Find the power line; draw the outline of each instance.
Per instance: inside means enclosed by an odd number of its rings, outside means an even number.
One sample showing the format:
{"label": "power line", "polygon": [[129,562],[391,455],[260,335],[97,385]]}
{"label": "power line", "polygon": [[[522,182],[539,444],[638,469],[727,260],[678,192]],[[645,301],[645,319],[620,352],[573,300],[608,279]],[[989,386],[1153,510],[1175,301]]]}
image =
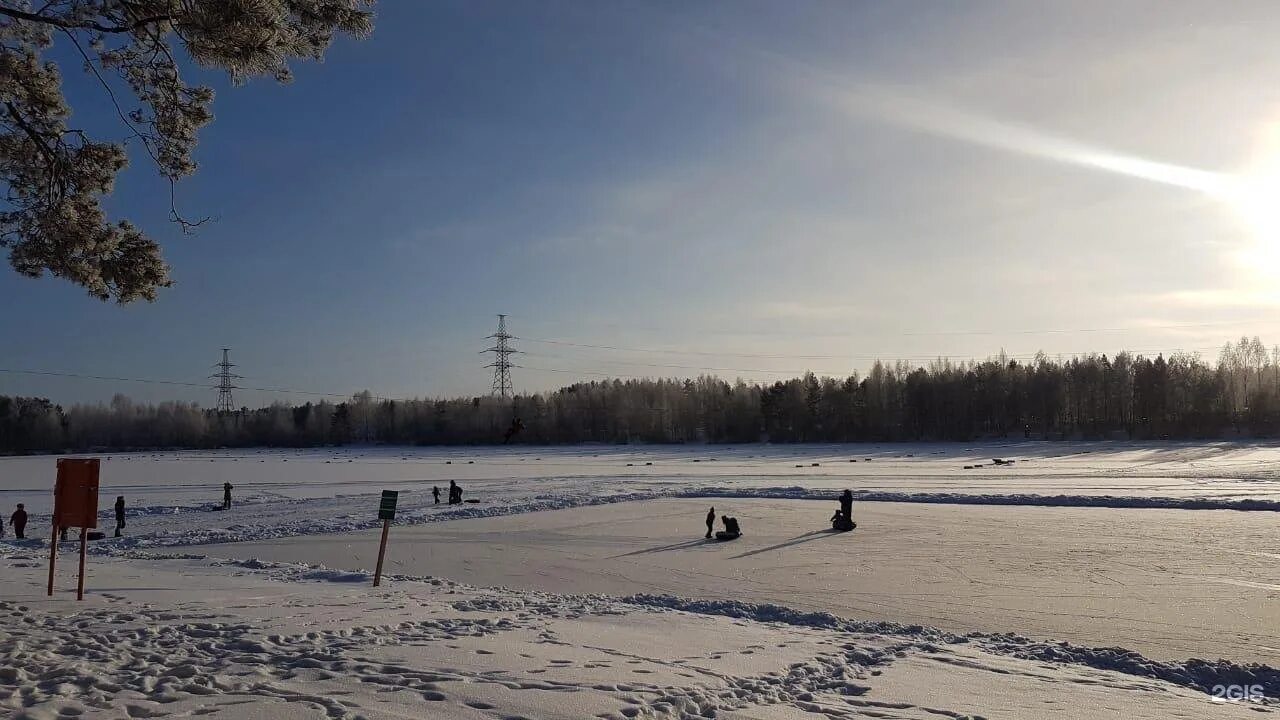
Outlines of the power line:
{"label": "power line", "polygon": [[831,371],[814,371],[810,369],[776,369],[754,368],[743,368],[700,366],[677,364],[634,362],[619,360],[615,361],[599,359],[593,359],[593,362],[609,365],[619,365],[668,369],[694,370],[718,372],[748,372],[768,374],[785,374],[798,375],[807,372],[817,372],[817,374],[839,374]]}
{"label": "power line", "polygon": [[[974,362],[999,358],[1028,361],[1043,356],[1052,358],[1097,356],[1107,354],[1094,351],[1063,351],[1051,352],[1038,351],[1025,353],[1007,353],[989,354],[983,357],[977,355],[958,353],[945,353],[915,356],[896,354],[828,356],[835,359],[858,360],[879,360],[889,363],[900,361],[913,363],[940,361],[963,362]],[[581,358],[594,363],[613,365],[711,371],[795,375],[811,372],[819,375],[842,376],[848,371],[817,370],[811,367],[775,369],[761,368],[741,368],[641,362],[628,360],[611,360],[600,358]],[[1173,355],[1183,353],[1196,353],[1218,350],[1219,346],[1146,350],[1125,350],[1109,354],[1113,357],[1121,352],[1137,356]],[[581,372],[585,374],[610,375],[608,373],[522,366],[528,369],[558,372]],[[541,354],[536,355],[540,357],[572,361],[580,358]]]}
{"label": "power line", "polygon": [[[770,375],[785,375],[793,377],[811,372],[818,376],[841,377],[850,375],[850,371],[837,371],[806,369],[733,368],[633,362],[627,361],[613,361],[593,359],[594,362],[630,366],[694,370],[716,372],[755,373]],[[564,368],[552,368],[523,365],[517,365],[521,368],[536,371],[625,379],[653,379],[653,375],[636,375]],[[979,362],[977,357],[922,356],[923,361]],[[1134,351],[1130,354],[1141,356],[1168,355],[1199,350],[1194,348],[1163,351]],[[1102,353],[1043,353],[1048,357],[1083,357]],[[1041,354],[1040,353],[1023,355],[1003,354],[1006,360],[1033,360]],[[919,362],[910,359],[898,357],[890,361]],[[987,356],[988,361],[998,356]],[[762,382],[752,378],[751,382]]]}
{"label": "power line", "polygon": [[[633,352],[653,354],[712,357],[731,357],[765,359],[826,360],[869,360],[880,359],[925,360],[953,356],[969,356],[971,353],[943,353],[915,354],[884,352],[880,353],[856,353],[829,355],[742,353],[729,351],[687,350],[664,348],[651,348],[575,342],[566,340],[535,338],[520,336],[519,340],[540,344],[603,350],[615,352]],[[1181,348],[1173,350],[1137,351],[1130,352],[1179,352],[1189,350],[1218,350],[1219,346],[1196,348]],[[1052,355],[1076,355],[1097,354],[1097,351],[1059,351],[1045,354]],[[1034,357],[1037,353],[1021,353],[1020,356]],[[1060,331],[1039,331],[1047,333]]]}
{"label": "power line", "polygon": [[[191,382],[160,379],[113,376],[46,370],[11,368],[0,368],[0,373],[174,386],[205,389],[209,387],[208,382]],[[786,369],[736,368],[636,362],[590,358],[591,362],[615,365],[724,372],[797,375],[811,370]],[[927,362],[940,360],[960,362],[977,360],[976,356],[939,354],[916,356],[903,356],[887,353],[880,355],[860,355],[832,356],[833,359],[875,359],[886,358],[890,361]],[[654,375],[637,375],[577,369],[517,365],[508,361],[508,376],[511,368],[521,368],[533,371],[621,379],[652,379]],[[248,391],[350,399],[354,393],[324,392],[275,387],[241,386],[232,385],[233,389]],[[1218,350],[1219,346],[1200,348],[1182,348],[1170,350],[1126,351],[1136,355],[1170,354],[1200,350]],[[1095,352],[1056,352],[1043,354],[1049,357],[1081,357],[1099,354]],[[1012,354],[1003,352],[1003,357],[1013,360],[1031,360],[1041,353]],[[627,350],[610,346],[563,343],[603,349]],[[846,371],[836,372],[817,372],[836,377],[847,375]],[[374,395],[372,399],[381,401],[405,398],[392,398]],[[759,383],[768,381],[746,377],[746,381]],[[574,359],[548,355],[539,356],[567,360]],[[507,339],[526,339],[507,334]],[[676,352],[656,349],[652,352]],[[518,352],[508,346],[508,353]],[[986,359],[991,359],[999,355],[988,355]]]}
{"label": "power line", "polygon": [[664,349],[652,349],[618,346],[582,343],[559,340],[520,337],[522,341],[544,344],[616,351],[621,351],[698,356],[731,357],[746,357],[764,359],[842,359],[850,356],[822,355],[782,355],[724,352],[696,351],[687,351]]}
{"label": "power line", "polygon": [[18,374],[99,380],[122,382],[131,382],[205,388],[209,385],[204,382],[197,383],[177,381],[106,376],[62,372],[19,369],[0,368],[0,373]]}
{"label": "power line", "polygon": [[235,379],[241,379],[242,375],[232,374],[231,369],[235,365],[229,361],[229,348],[222,348],[222,361],[215,365],[220,371],[208,377],[218,379],[218,384],[213,388],[218,391],[216,403],[216,410],[220,413],[231,413],[234,409],[232,390],[238,388],[231,382]]}
{"label": "power line", "polygon": [[[168,380],[95,375],[76,373],[21,369],[0,368],[0,373],[32,375],[120,382],[127,382],[176,386],[206,389],[210,386],[206,382],[189,382]],[[265,387],[236,386],[236,389],[261,392],[347,398],[352,397],[353,393],[343,393],[321,392],[292,389]],[[390,399],[373,395],[374,399],[383,400]]]}
{"label": "power line", "polygon": [[591,371],[566,369],[560,368],[548,368],[524,365],[516,365],[517,368],[545,372],[586,375],[606,377],[614,377],[622,379],[647,379],[642,376],[618,375]]}
{"label": "power line", "polygon": [[[1147,330],[1162,330],[1273,324],[1277,322],[1277,318],[1256,318],[1243,320],[1117,327],[1052,328],[1045,329],[977,330],[934,331],[924,330],[877,334],[899,337],[940,336],[964,336],[1021,335],[1120,332],[1131,332]],[[760,336],[802,338],[848,338],[851,334],[842,332],[813,333],[740,329],[714,329],[696,332],[700,336]],[[671,328],[643,328],[633,325],[622,325],[610,323],[593,323],[594,326],[620,329],[632,332],[639,330],[664,333],[670,332]],[[579,343],[521,337],[520,340],[574,345]],[[565,324],[552,321],[524,318],[535,324]],[[743,357],[755,355],[732,353],[708,353]],[[758,357],[803,357],[799,356],[769,356],[762,355]],[[575,321],[572,325],[579,328],[582,324]],[[815,359],[826,359],[820,356],[811,356]],[[589,347],[595,347],[588,344],[580,344]],[[693,352],[682,354],[699,354]]]}
{"label": "power line", "polygon": [[1075,328],[1028,330],[993,331],[983,330],[908,332],[899,334],[903,336],[941,336],[964,335],[1020,335],[1119,332],[1130,332],[1148,330],[1181,329],[1249,325],[1254,325],[1273,321],[1242,320],[1244,321],[1225,321],[1221,322],[1160,325],[1150,325],[1126,327]]}
{"label": "power line", "polygon": [[[663,378],[650,375],[638,375],[558,368],[551,368],[523,365],[514,365],[513,367],[535,371],[570,375],[598,377],[608,380],[612,379],[623,380],[685,380],[690,378]],[[765,385],[772,381],[758,378],[744,377],[738,378],[748,384]]]}
{"label": "power line", "polygon": [[[939,354],[919,355],[900,354],[896,352],[884,352],[877,354],[824,355],[820,356],[792,355],[781,356],[725,354],[713,352],[687,352],[687,355],[705,356],[750,357],[777,357],[781,359],[796,360],[813,359],[859,361],[875,360],[892,361],[903,360],[912,363],[928,363],[935,360],[976,360],[979,356],[962,352],[943,352]],[[818,371],[811,368],[799,369],[795,368],[779,369],[751,368],[719,368],[719,366],[666,363],[647,363],[629,360],[608,360],[601,357],[586,357],[590,362],[608,365],[633,365],[648,368],[668,368],[690,370],[717,370],[729,373],[748,373],[797,374]],[[1040,355],[1051,357],[1060,356],[1073,356],[1104,355],[1096,351],[1037,351],[1033,352],[1003,352],[986,355],[987,359],[1003,356],[1011,360],[1033,360]],[[662,352],[674,355],[686,355],[685,352],[639,348],[593,345],[581,343],[558,343],[564,345],[622,352]],[[1204,347],[1181,347],[1170,350],[1122,350],[1132,355],[1170,355],[1179,352],[1195,352],[1219,350],[1219,346]],[[528,355],[560,360],[579,360],[579,358],[536,353]],[[520,338],[527,341],[538,342],[527,338]]]}
{"label": "power line", "polygon": [[498,331],[487,338],[495,340],[494,346],[480,352],[485,353],[494,353],[495,360],[485,368],[494,368],[494,374],[492,388],[492,394],[503,398],[511,397],[513,393],[510,370],[513,366],[510,359],[511,355],[521,352],[510,346],[510,340],[515,337],[506,332],[506,314],[498,314]]}

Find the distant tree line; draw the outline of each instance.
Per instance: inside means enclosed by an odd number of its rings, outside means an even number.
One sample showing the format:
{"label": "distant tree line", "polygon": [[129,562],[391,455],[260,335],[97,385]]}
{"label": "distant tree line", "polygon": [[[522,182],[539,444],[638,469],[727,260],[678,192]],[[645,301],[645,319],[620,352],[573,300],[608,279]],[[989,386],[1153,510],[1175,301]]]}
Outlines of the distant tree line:
{"label": "distant tree line", "polygon": [[1054,359],[1042,354],[1026,363],[1000,356],[974,362],[935,361],[924,365],[876,362],[866,376],[820,377],[813,374],[765,385],[702,376],[695,379],[610,380],[575,384],[550,392],[499,398],[381,400],[365,392],[339,403],[278,404],[222,414],[190,403],[137,404],[118,394],[109,404],[74,405],[67,410],[42,398],[0,396],[0,453],[129,448],[298,447],[374,443],[437,445],[501,443],[507,435],[520,444],[744,442],[963,441],[984,438],[1087,439],[1180,439],[1280,436],[1280,346],[1269,351],[1257,338],[1243,338],[1224,347],[1215,365],[1187,353],[1152,358],[1126,353]]}

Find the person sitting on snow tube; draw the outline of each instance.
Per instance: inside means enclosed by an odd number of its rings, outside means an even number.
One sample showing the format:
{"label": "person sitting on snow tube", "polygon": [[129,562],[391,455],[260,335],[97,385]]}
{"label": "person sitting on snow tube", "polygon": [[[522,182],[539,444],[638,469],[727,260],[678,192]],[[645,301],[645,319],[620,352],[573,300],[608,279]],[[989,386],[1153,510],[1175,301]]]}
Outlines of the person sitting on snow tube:
{"label": "person sitting on snow tube", "polygon": [[852,509],[853,497],[851,491],[847,489],[839,496],[840,507],[831,520],[833,528],[838,531],[846,531],[851,530],[857,525],[852,520]]}
{"label": "person sitting on snow tube", "polygon": [[835,514],[831,519],[833,529],[840,532],[850,531],[856,527],[856,523],[854,523],[848,518],[844,514],[843,510],[838,509]]}
{"label": "person sitting on snow tube", "polygon": [[722,516],[722,520],[726,530],[716,533],[717,539],[724,540],[735,539],[741,536],[741,531],[738,522],[734,517]]}

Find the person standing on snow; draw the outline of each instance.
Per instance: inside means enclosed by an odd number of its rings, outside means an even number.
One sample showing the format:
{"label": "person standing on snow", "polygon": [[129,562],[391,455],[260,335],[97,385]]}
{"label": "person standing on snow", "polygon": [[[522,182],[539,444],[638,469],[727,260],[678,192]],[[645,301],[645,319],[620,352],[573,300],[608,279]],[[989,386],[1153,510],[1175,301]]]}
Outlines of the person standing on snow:
{"label": "person standing on snow", "polygon": [[16,511],[11,515],[10,522],[17,539],[25,539],[25,528],[27,521],[27,514],[24,508],[24,504],[18,503]]}
{"label": "person standing on snow", "polygon": [[123,496],[118,496],[115,502],[115,516],[116,520],[115,537],[120,537],[125,526],[125,501]]}
{"label": "person standing on snow", "polygon": [[440,490],[438,486],[433,486],[433,491],[432,489],[434,500],[434,504],[440,504]]}
{"label": "person standing on snow", "polygon": [[716,519],[716,515],[714,507],[711,507],[707,515],[706,520],[707,531],[705,536],[708,540],[712,537],[714,525]]}
{"label": "person standing on snow", "polygon": [[232,502],[232,492],[233,486],[230,482],[225,482],[223,487],[224,493],[223,506],[222,510],[230,510]]}

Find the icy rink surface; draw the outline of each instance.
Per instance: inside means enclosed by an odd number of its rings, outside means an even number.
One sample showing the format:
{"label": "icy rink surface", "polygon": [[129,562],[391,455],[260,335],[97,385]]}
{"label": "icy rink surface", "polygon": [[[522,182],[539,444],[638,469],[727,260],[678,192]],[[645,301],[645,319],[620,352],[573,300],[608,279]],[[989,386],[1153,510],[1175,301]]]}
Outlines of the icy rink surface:
{"label": "icy rink surface", "polygon": [[[953,632],[1006,632],[1096,646],[1121,646],[1158,659],[1225,658],[1241,662],[1273,662],[1280,657],[1280,525],[1274,513],[855,503],[856,531],[832,533],[827,522],[837,504],[817,501],[714,499],[716,511],[738,517],[745,535],[734,542],[705,541],[703,520],[711,500],[658,500],[427,524],[395,529],[386,567],[401,574],[441,576],[474,584],[573,593],[661,593],[699,599],[728,599],[828,612],[839,616],[935,626]],[[200,547],[212,556],[312,563],[351,570],[374,567],[380,531]]]}
{"label": "icy rink surface", "polygon": [[[103,458],[102,496],[126,495],[133,506],[210,504],[221,500],[222,483],[231,482],[239,499],[309,499],[372,493],[388,488],[419,494],[452,479],[485,495],[538,488],[546,490],[596,492],[603,483],[613,493],[678,487],[842,489],[871,492],[1062,495],[1280,501],[1280,444],[1236,443],[1011,442],[968,444],[944,443],[908,444],[495,447],[393,447],[284,450],[263,449],[83,455]],[[33,512],[48,512],[57,456],[0,458],[0,509],[22,501]],[[1016,461],[1009,465],[994,465],[994,458]]]}

